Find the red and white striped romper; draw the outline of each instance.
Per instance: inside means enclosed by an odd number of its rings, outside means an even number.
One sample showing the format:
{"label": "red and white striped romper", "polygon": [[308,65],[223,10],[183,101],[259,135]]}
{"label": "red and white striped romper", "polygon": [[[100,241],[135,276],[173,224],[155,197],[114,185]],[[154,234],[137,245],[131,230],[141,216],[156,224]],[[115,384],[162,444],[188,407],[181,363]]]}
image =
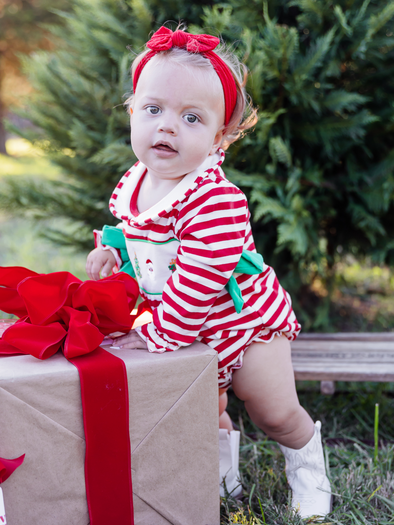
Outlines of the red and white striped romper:
{"label": "red and white striped romper", "polygon": [[151,352],[174,351],[197,340],[203,342],[218,352],[219,366],[219,387],[224,388],[231,383],[232,369],[242,367],[243,352],[254,341],[270,342],[275,335],[283,334],[292,341],[301,330],[291,306],[290,296],[280,285],[273,269],[264,264],[263,272],[258,275],[234,274],[242,293],[244,304],[241,313],[237,314],[232,299],[225,287],[239,260],[243,250],[255,251],[250,222],[250,215],[245,195],[226,179],[221,167],[225,153],[220,149],[217,154],[209,157],[197,170],[188,174],[165,198],[143,213],[139,213],[136,207],[137,195],[147,168],[139,162],[123,175],[110,200],[110,209],[115,217],[121,220],[129,256],[139,284],[141,295],[149,301],[153,311],[153,322],[137,329]]}

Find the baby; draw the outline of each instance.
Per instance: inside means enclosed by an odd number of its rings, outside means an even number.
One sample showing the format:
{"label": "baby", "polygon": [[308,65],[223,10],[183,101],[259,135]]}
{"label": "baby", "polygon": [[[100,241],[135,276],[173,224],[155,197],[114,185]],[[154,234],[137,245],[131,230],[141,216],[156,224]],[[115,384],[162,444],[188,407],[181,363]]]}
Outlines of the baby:
{"label": "baby", "polygon": [[108,275],[116,266],[128,269],[137,279],[142,297],[148,301],[153,311],[153,321],[116,339],[116,347],[147,349],[152,352],[174,351],[197,340],[218,351],[220,467],[228,491],[237,496],[241,491],[237,461],[239,438],[226,411],[227,401],[226,389],[231,385],[237,397],[244,401],[246,409],[253,422],[278,443],[285,456],[287,477],[292,490],[292,506],[304,517],[328,514],[331,503],[330,485],[326,476],[320,433],[320,422],[314,423],[298,402],[292,366],[290,343],[299,333],[300,327],[292,310],[290,297],[280,285],[273,270],[256,253],[250,225],[250,215],[245,195],[226,178],[221,166],[225,158],[224,150],[256,122],[256,113],[248,102],[244,88],[246,77],[245,68],[234,55],[219,46],[219,39],[209,35],[194,35],[161,27],[147,43],[147,49],[135,59],[132,67],[133,95],[127,100],[130,116],[132,148],[139,161],[121,178],[110,200],[111,213],[119,219],[127,250],[120,252],[103,240],[88,256],[86,269],[90,278],[95,279]]}

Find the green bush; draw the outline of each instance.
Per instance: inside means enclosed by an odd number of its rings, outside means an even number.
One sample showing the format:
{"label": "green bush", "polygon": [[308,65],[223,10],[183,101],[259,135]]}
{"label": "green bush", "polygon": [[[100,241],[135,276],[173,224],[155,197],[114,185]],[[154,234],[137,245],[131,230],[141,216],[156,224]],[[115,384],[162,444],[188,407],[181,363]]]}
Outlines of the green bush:
{"label": "green bush", "polygon": [[74,223],[74,230],[68,233],[52,230],[50,237],[58,242],[73,244],[85,249],[91,244],[91,229],[114,221],[107,209],[108,199],[115,184],[122,174],[135,160],[130,149],[128,120],[121,103],[131,88],[129,68],[134,52],[140,51],[150,32],[168,20],[173,29],[180,18],[188,24],[191,31],[221,34],[251,69],[247,88],[259,110],[259,121],[255,130],[230,148],[225,165],[226,174],[247,193],[251,205],[256,244],[267,262],[275,268],[284,285],[293,295],[299,316],[307,328],[328,328],[329,296],[319,307],[310,291],[314,278],[322,279],[329,292],[333,282],[333,268],[339,253],[360,256],[369,253],[375,260],[392,264],[394,260],[394,1],[376,0],[328,2],[324,0],[262,1],[229,0],[225,4],[209,1],[192,4],[183,0],[73,0],[72,13],[58,14],[66,18],[64,27],[54,27],[54,36],[60,43],[55,53],[42,52],[24,60],[36,93],[29,103],[28,116],[39,130],[19,132],[25,137],[41,144],[51,158],[65,173],[64,181],[51,182],[9,180],[0,198],[2,208],[28,210],[37,217],[66,217]]}

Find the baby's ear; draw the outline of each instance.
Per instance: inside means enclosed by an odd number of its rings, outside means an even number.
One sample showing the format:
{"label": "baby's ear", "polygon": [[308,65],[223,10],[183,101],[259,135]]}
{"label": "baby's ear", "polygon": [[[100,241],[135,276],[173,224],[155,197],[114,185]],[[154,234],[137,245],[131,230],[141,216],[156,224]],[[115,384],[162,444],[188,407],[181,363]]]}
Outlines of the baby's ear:
{"label": "baby's ear", "polygon": [[220,128],[215,136],[213,144],[211,149],[209,155],[214,155],[220,147],[222,143],[223,139],[224,131],[225,130],[224,126],[221,128]]}

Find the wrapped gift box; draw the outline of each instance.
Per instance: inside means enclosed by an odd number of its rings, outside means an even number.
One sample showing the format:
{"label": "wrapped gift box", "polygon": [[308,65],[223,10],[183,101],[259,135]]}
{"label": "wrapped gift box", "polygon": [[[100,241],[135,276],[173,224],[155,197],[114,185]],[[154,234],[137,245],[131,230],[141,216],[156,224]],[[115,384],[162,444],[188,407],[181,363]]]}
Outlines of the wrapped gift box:
{"label": "wrapped gift box", "polygon": [[[127,370],[129,391],[131,456],[135,525],[219,525],[218,395],[217,382],[217,353],[197,342],[189,347],[175,352],[155,354],[140,350],[108,350],[125,361]],[[8,525],[87,525],[89,521],[85,492],[84,469],[85,446],[79,378],[76,368],[59,353],[44,362],[30,356],[4,357],[0,359],[0,456],[11,458],[26,454],[25,461],[2,486]]]}

